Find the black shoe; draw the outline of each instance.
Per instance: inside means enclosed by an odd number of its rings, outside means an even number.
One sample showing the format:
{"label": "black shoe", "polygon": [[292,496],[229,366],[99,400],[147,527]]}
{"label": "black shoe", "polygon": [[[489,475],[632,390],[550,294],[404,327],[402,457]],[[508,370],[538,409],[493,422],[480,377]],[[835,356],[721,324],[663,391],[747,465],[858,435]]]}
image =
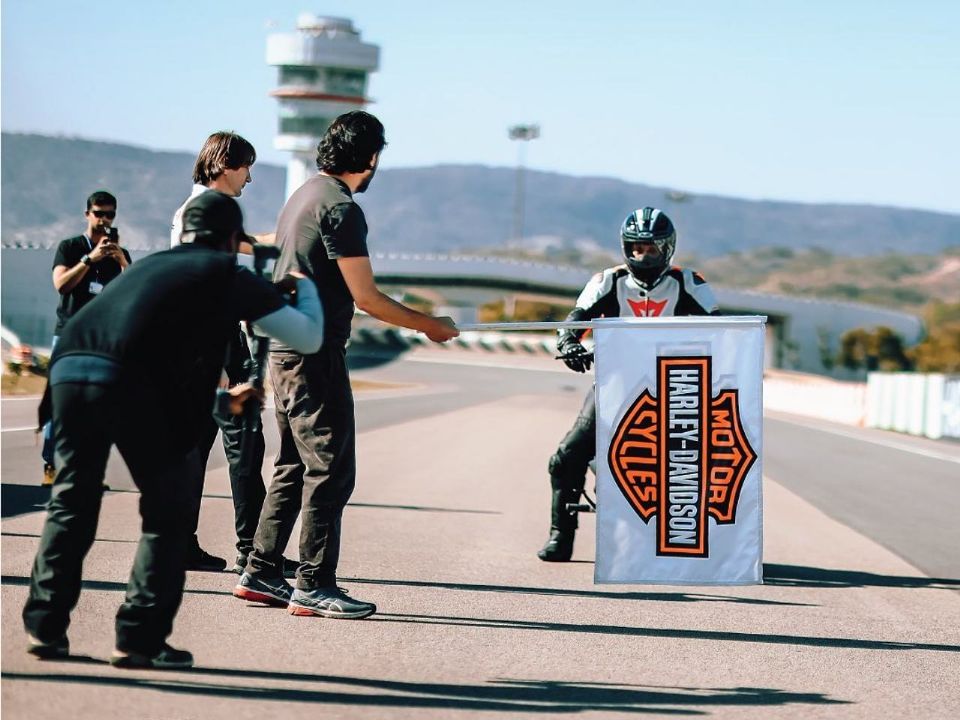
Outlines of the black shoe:
{"label": "black shoe", "polygon": [[194,662],[192,654],[188,651],[176,649],[165,643],[159,652],[152,656],[138,653],[115,650],[110,659],[110,664],[115,667],[124,668],[183,669],[192,667]]}
{"label": "black shoe", "polygon": [[54,659],[69,657],[69,641],[65,635],[55,640],[48,642],[43,641],[32,635],[28,635],[28,639],[27,652],[40,659]]}
{"label": "black shoe", "polygon": [[[283,577],[287,579],[295,579],[299,563],[287,558],[282,558],[283,573]],[[243,575],[246,571],[249,555],[245,553],[238,553],[235,563],[231,570],[234,574]]]}
{"label": "black shoe", "polygon": [[197,545],[188,551],[186,561],[186,570],[213,572],[220,572],[225,570],[227,563],[225,559],[211,555]]}
{"label": "black shoe", "polygon": [[540,559],[547,562],[567,562],[571,559],[575,534],[575,531],[561,531],[554,528],[551,532],[549,539],[537,554]]}
{"label": "black shoe", "polygon": [[375,604],[354,599],[348,596],[338,587],[305,590],[295,589],[289,603],[289,612],[293,615],[304,616],[317,615],[322,617],[340,619],[359,619],[364,618],[376,612]]}

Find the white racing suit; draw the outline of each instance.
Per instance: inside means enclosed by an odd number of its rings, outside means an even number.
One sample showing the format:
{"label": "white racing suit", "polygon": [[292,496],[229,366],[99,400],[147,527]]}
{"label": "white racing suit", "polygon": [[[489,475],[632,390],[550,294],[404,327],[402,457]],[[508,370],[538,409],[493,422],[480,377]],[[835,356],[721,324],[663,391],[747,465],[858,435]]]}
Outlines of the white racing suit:
{"label": "white racing suit", "polygon": [[[641,317],[711,315],[719,314],[713,291],[700,274],[690,269],[671,267],[649,288],[637,281],[624,264],[595,274],[581,292],[574,308],[567,317],[567,321],[584,321],[604,317]],[[552,491],[551,533],[548,541],[538,554],[541,559],[551,561],[565,561],[570,559],[577,522],[577,515],[568,511],[565,506],[578,503],[584,487],[588,465],[595,455],[595,415],[594,392],[591,388],[573,425],[550,458],[548,466]],[[558,351],[565,354],[580,347],[579,341],[587,331],[565,329],[558,332]]]}

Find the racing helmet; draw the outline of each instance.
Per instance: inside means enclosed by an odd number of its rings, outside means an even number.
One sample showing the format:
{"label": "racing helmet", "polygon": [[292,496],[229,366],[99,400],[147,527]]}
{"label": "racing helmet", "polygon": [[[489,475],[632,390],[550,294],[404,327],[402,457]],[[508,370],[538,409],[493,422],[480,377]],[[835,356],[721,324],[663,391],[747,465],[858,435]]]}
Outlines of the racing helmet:
{"label": "racing helmet", "polygon": [[[623,255],[629,270],[636,280],[649,287],[653,285],[670,266],[676,248],[676,231],[670,218],[660,210],[652,207],[644,207],[629,214],[623,222],[621,229],[621,244]],[[638,242],[653,243],[659,251],[658,255],[645,255],[639,258],[634,257],[632,244]]]}

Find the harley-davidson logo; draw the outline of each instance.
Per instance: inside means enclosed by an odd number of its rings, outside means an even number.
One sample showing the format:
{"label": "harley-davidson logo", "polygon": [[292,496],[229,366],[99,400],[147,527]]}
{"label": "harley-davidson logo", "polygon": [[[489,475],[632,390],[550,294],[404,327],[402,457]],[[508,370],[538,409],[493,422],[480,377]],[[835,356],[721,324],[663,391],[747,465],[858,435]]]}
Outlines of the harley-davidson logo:
{"label": "harley-davidson logo", "polygon": [[646,389],[636,398],[619,423],[609,448],[608,463],[618,486],[631,506],[645,523],[657,515],[657,554],[667,556],[708,557],[707,517],[711,515],[718,524],[733,524],[742,483],[757,457],[744,434],[740,421],[737,390],[724,390],[711,399],[711,358],[707,356],[692,357],[658,357],[657,397]]}

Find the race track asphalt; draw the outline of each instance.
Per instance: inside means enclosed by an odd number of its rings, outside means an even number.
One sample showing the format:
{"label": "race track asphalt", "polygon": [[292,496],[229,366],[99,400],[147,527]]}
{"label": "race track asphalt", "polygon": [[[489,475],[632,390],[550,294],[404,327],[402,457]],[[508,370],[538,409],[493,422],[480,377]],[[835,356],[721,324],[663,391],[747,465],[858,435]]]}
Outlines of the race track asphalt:
{"label": "race track asphalt", "polygon": [[[948,517],[956,514],[957,447],[849,428],[830,428],[787,416],[767,417],[764,485],[765,585],[733,587],[610,586],[593,584],[594,517],[583,518],[572,564],[542,564],[534,554],[546,536],[549,495],[544,464],[581,403],[590,381],[531,358],[470,360],[466,355],[428,350],[354,374],[372,385],[357,392],[359,482],[345,516],[340,581],[353,595],[378,603],[378,614],[361,622],[303,618],[236,600],[230,594],[236,575],[191,572],[171,643],[194,651],[198,667],[189,672],[119,671],[104,664],[113,647],[113,615],[122,596],[138,534],[137,495],[119,485],[105,496],[97,539],[84,567],[84,588],[70,632],[74,658],[44,663],[26,655],[19,615],[44,514],[21,497],[8,509],[8,486],[34,487],[32,477],[13,474],[30,463],[24,438],[4,432],[2,563],[2,710],[4,718],[130,718],[234,720],[306,714],[342,718],[395,718],[708,716],[746,718],[947,718],[960,716],[960,578],[954,553],[930,550],[953,542],[953,530],[928,510],[925,492],[938,493]],[[232,509],[225,469],[219,457],[208,471],[200,534],[206,549],[229,557],[232,549]],[[875,505],[854,509],[858,482],[899,504],[897,517],[910,532],[885,533]],[[887,487],[913,474],[913,494]],[[867,477],[856,476],[850,457],[870,466]],[[4,429],[17,418],[4,401]],[[910,543],[930,517],[922,542]]]}

